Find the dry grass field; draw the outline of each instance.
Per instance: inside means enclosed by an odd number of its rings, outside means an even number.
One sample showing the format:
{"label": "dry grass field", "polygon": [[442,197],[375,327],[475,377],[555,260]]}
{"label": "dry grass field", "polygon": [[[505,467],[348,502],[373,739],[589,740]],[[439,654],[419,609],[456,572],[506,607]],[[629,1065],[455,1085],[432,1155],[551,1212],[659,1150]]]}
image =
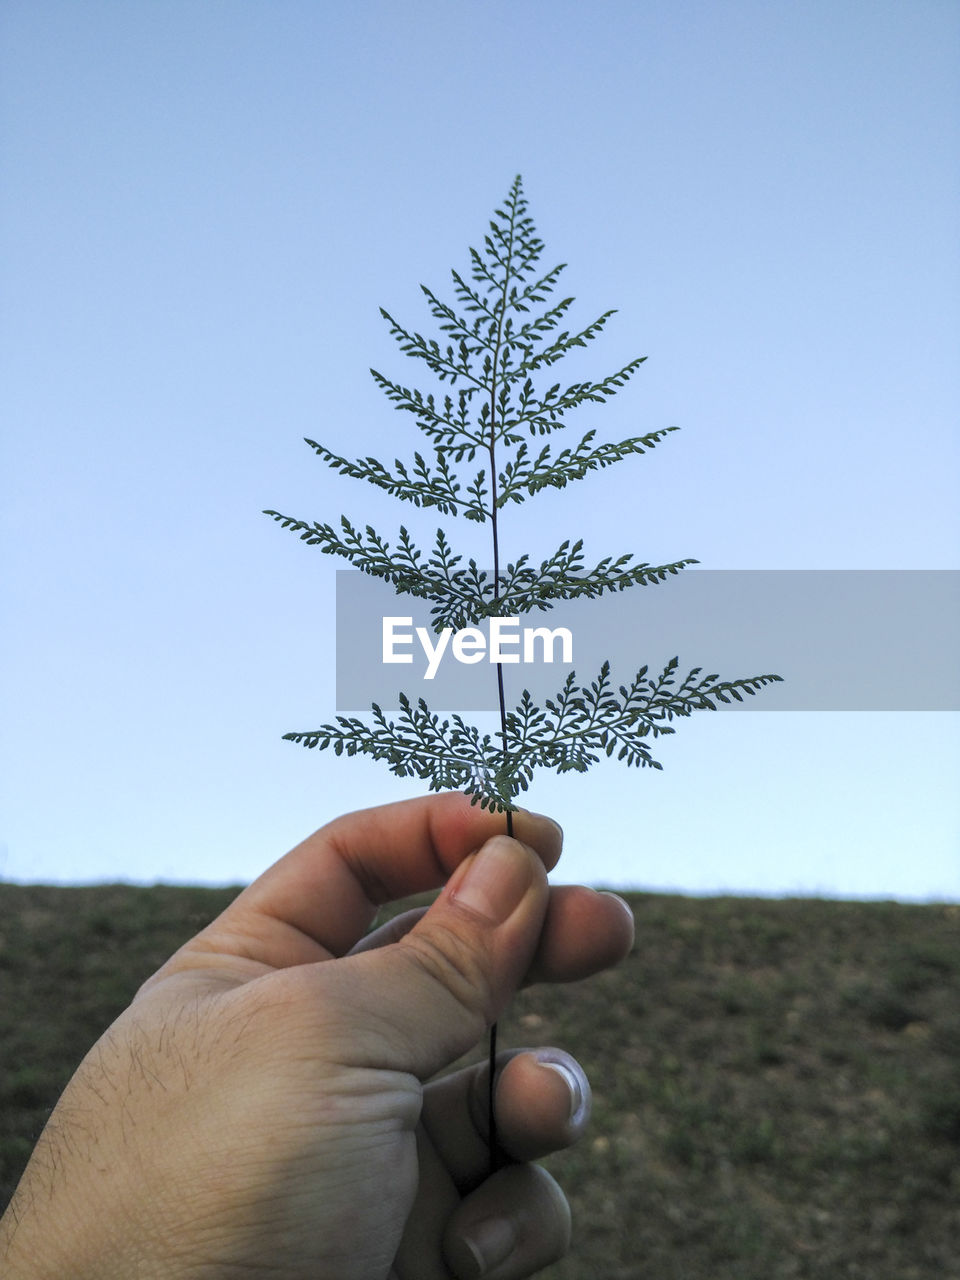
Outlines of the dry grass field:
{"label": "dry grass field", "polygon": [[[595,1096],[593,1128],[580,1146],[547,1162],[570,1194],[575,1216],[575,1252],[544,1275],[563,1280],[960,1280],[960,906],[796,900],[702,899],[628,894],[638,922],[636,950],[619,970],[570,987],[522,991],[500,1027],[503,1045],[556,1043],[575,1051],[591,1075]],[[164,886],[65,888],[0,885],[0,1206],[6,1203],[50,1108],[82,1055],[152,970],[231,899],[236,891]]]}

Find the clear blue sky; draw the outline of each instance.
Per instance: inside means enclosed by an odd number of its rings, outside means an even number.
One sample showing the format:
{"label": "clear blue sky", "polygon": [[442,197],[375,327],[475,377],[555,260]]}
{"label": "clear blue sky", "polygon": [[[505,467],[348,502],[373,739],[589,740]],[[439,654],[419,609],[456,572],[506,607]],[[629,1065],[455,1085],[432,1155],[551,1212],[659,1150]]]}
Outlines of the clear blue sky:
{"label": "clear blue sky", "polygon": [[[347,454],[408,454],[412,421],[392,412],[366,374],[371,364],[414,380],[379,319],[379,304],[414,326],[427,323],[417,283],[442,287],[519,171],[550,260],[565,261],[582,320],[613,306],[620,312],[581,368],[603,375],[639,353],[649,358],[628,390],[588,422],[606,439],[679,424],[663,448],[524,508],[504,530],[505,542],[583,534],[597,555],[630,551],[651,562],[694,555],[706,568],[959,568],[960,252],[957,234],[960,8],[948,0],[812,0],[804,5],[626,0],[422,0],[354,5],[288,0],[7,1],[0,14],[2,543],[0,877],[22,880],[244,881],[338,811],[421,792],[374,763],[335,760],[281,742],[285,730],[311,727],[332,715],[334,564],[267,521],[264,506],[326,520],[345,512],[389,530],[409,512],[365,485],[335,478],[301,442],[310,435]],[[568,831],[560,878],[687,890],[960,898],[960,729],[956,713],[698,715],[662,747],[663,772],[603,768],[585,778],[542,781],[528,799]]]}

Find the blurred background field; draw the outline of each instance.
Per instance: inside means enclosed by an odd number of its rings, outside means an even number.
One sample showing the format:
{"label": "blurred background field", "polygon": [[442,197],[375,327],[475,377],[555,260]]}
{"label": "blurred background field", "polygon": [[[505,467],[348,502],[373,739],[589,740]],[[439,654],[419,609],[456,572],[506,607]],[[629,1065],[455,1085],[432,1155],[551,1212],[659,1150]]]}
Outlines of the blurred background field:
{"label": "blurred background field", "polygon": [[[637,947],[618,970],[569,987],[536,987],[520,993],[500,1027],[504,1045],[556,1043],[578,1054],[594,1086],[594,1119],[585,1141],[547,1162],[570,1194],[576,1220],[572,1257],[547,1272],[552,1280],[597,1277],[601,1280],[782,1280],[786,1279],[957,1280],[960,1272],[960,905],[628,895],[637,919]],[[85,1052],[156,966],[227,904],[239,890],[160,886],[44,887],[0,885],[0,1205],[5,1205],[55,1100]]]}

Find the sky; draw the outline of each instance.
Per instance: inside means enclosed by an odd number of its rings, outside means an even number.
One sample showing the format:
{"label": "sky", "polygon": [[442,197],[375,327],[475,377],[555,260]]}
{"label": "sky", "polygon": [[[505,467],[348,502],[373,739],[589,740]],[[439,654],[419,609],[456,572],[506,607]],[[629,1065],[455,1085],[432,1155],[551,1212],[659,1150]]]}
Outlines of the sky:
{"label": "sky", "polygon": [[[282,733],[327,722],[335,712],[335,564],[268,521],[264,507],[324,521],[344,513],[387,531],[436,525],[369,486],[333,475],[302,442],[308,436],[347,456],[409,457],[419,445],[412,418],[391,410],[367,369],[426,386],[390,340],[379,306],[416,329],[429,323],[418,284],[443,291],[519,172],[539,232],[583,323],[616,307],[604,336],[555,376],[601,377],[641,354],[648,358],[626,390],[576,421],[608,440],[679,425],[658,449],[511,511],[501,525],[505,554],[581,535],[596,557],[628,551],[653,564],[692,556],[710,570],[960,570],[960,472],[959,7],[947,0],[815,0],[803,5],[704,0],[411,0],[348,5],[302,0],[7,1],[0,11],[0,485],[0,880],[243,883],[337,813],[423,793],[376,762],[339,759],[282,742]],[[540,775],[526,803],[562,822],[567,838],[557,880],[688,892],[960,900],[960,717],[953,711],[699,713],[659,746],[662,772],[603,764],[584,777]]]}

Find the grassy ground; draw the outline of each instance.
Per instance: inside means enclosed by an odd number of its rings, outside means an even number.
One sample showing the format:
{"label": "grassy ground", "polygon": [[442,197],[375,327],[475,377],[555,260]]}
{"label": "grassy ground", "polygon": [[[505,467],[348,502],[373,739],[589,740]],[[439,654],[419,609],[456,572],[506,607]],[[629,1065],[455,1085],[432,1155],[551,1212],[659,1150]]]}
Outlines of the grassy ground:
{"label": "grassy ground", "polygon": [[[504,1045],[555,1043],[574,1050],[589,1072],[595,1091],[594,1123],[583,1144],[547,1162],[569,1192],[575,1213],[575,1253],[548,1273],[552,1280],[842,1280],[960,1280],[960,907],[631,895],[639,932],[636,951],[619,970],[569,988],[534,988],[520,994],[500,1028]],[[5,1204],[53,1103],[82,1055],[151,971],[230,900],[235,891],[161,887],[44,888],[0,885],[0,1207]]]}

